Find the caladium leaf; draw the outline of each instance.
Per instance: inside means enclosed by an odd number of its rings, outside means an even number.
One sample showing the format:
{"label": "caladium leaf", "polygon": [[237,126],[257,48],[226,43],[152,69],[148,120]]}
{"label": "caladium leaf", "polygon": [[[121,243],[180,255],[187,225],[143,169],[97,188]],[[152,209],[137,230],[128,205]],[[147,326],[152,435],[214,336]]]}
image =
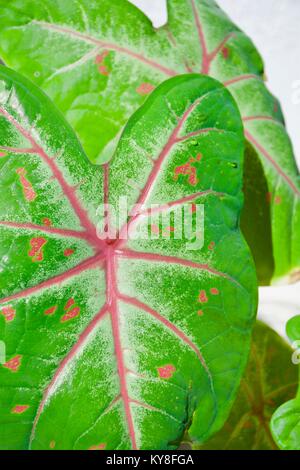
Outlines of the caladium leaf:
{"label": "caladium leaf", "polygon": [[[196,75],[176,77],[161,85],[129,121],[110,165],[95,166],[88,161],[73,132],[45,95],[17,73],[2,66],[0,76],[1,184],[2,188],[0,234],[1,265],[0,338],[6,344],[7,358],[0,368],[1,418],[1,448],[62,449],[173,449],[187,426],[194,437],[203,441],[221,426],[228,413],[246,362],[256,305],[256,279],[251,255],[239,229],[238,219],[242,204],[243,129],[238,110],[228,91],[212,78]],[[172,233],[172,226],[164,225],[167,220],[181,219],[185,205],[193,218],[202,204],[205,210],[204,248],[190,249],[195,237],[160,237],[159,230]],[[156,204],[152,215],[160,217],[154,239],[137,237],[144,227],[154,229],[147,216],[152,204]],[[117,201],[127,198],[128,207],[140,203],[124,217]],[[114,237],[113,207],[123,224]],[[105,202],[105,218],[101,219],[98,208]],[[126,227],[133,236],[126,238]]]}
{"label": "caladium leaf", "polygon": [[239,392],[229,418],[221,430],[204,445],[195,447],[203,450],[210,449],[239,450],[273,450],[278,448],[272,437],[270,427],[270,420],[273,413],[280,404],[294,396],[297,386],[298,379],[297,370],[291,361],[292,351],[288,344],[271,329],[258,321],[253,333],[249,362],[242,380]]}
{"label": "caladium leaf", "polygon": [[[247,166],[246,182],[252,181],[246,193],[249,198],[246,205],[249,210],[243,218],[243,231],[255,257],[260,284],[283,281],[293,281],[299,276],[300,256],[300,197],[299,176],[290,142],[285,130],[279,103],[265,88],[262,61],[251,41],[229,19],[212,0],[168,0],[168,24],[156,30],[144,14],[126,0],[99,0],[95,3],[85,0],[54,1],[46,0],[40,3],[33,0],[0,0],[0,54],[6,63],[24,74],[44,89],[52,98],[75,129],[91,161],[103,162],[112,156],[123,127],[132,113],[139,107],[151,90],[168,77],[188,72],[200,72],[210,75],[225,83],[238,103],[244,122],[246,138],[254,156]],[[261,160],[262,170],[259,180],[250,180],[257,167],[256,158]],[[265,225],[265,231],[261,237],[259,227]],[[259,225],[258,230],[253,230],[253,226]]]}
{"label": "caladium leaf", "polygon": [[[296,398],[285,403],[277,409],[272,418],[271,427],[273,436],[279,447],[284,450],[300,450],[300,384]],[[294,366],[300,363],[300,316],[296,316],[287,322],[287,334],[291,341],[294,349],[294,353],[292,359]]]}

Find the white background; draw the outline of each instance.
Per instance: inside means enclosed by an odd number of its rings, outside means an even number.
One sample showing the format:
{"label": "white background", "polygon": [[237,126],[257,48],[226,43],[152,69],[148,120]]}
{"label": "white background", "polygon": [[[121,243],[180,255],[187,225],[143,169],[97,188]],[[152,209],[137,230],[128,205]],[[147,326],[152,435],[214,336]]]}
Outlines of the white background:
{"label": "white background", "polygon": [[[293,142],[298,163],[300,167],[300,0],[217,0],[219,4],[239,27],[251,37],[264,59],[268,86],[273,93],[280,99],[285,117],[288,130]],[[285,335],[285,324],[287,319],[300,313],[300,283],[292,286],[264,288],[260,289],[259,317],[271,325],[283,336]],[[159,27],[167,21],[166,0],[129,0],[144,11],[150,18],[155,26]]]}

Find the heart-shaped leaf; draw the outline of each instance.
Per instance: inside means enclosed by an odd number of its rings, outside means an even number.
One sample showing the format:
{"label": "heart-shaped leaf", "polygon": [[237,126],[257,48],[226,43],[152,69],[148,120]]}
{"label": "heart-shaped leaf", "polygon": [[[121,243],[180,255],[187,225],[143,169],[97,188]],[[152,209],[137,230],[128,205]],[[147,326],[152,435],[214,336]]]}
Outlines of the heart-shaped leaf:
{"label": "heart-shaped leaf", "polygon": [[[287,402],[278,408],[272,417],[271,426],[273,436],[280,448],[284,450],[300,450],[300,384],[296,398]],[[295,350],[292,359],[294,366],[300,363],[300,316],[296,316],[287,322],[287,334],[290,339]]]}
{"label": "heart-shaped leaf", "polygon": [[277,333],[262,323],[258,322],[254,330],[252,341],[250,359],[242,381],[238,395],[229,418],[220,432],[219,432],[203,446],[197,448],[205,450],[209,449],[240,450],[272,450],[278,449],[271,435],[270,424],[270,419],[276,408],[284,401],[294,396],[298,381],[297,370],[291,362],[292,351],[285,341],[279,337]]}
{"label": "heart-shaped leaf", "polygon": [[[173,449],[188,425],[192,436],[204,440],[221,426],[228,413],[245,366],[256,305],[256,284],[252,258],[237,226],[242,203],[243,130],[238,110],[228,91],[213,79],[198,75],[177,77],[160,86],[128,123],[111,164],[103,167],[91,165],[72,131],[44,94],[16,73],[2,66],[0,76],[1,186],[2,190],[0,231],[1,289],[0,339],[6,343],[7,359],[0,369],[1,417],[1,448],[64,449]],[[186,221],[195,219],[199,207],[205,210],[205,234],[185,236]],[[184,236],[173,233],[174,223],[184,216]],[[117,204],[127,198],[128,207],[140,203],[126,215]],[[122,226],[113,237],[113,208]],[[99,209],[104,202],[104,217]],[[126,239],[126,228],[132,236]]]}
{"label": "heart-shaped leaf", "polygon": [[[170,76],[190,72],[199,72],[210,75],[225,83],[238,103],[244,122],[246,138],[253,156],[246,166],[245,182],[251,182],[247,190],[246,211],[242,221],[242,228],[254,255],[260,283],[267,284],[271,281],[291,281],[299,277],[300,259],[300,190],[299,177],[291,144],[284,128],[280,106],[264,85],[262,60],[251,42],[228,18],[212,0],[168,0],[168,24],[156,31],[144,14],[126,0],[99,0],[95,3],[88,0],[53,1],[15,0],[0,0],[0,54],[6,63],[40,85],[61,109],[78,134],[90,160],[103,162],[111,157],[118,141],[121,130],[130,116],[141,104],[154,87]],[[255,176],[259,159],[261,166],[257,180]]]}

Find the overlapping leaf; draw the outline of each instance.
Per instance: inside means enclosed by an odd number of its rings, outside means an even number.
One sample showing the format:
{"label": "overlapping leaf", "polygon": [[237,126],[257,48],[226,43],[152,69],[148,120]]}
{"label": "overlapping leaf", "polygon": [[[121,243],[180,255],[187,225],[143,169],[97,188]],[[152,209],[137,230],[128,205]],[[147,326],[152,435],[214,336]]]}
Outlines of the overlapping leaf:
{"label": "overlapping leaf", "polygon": [[[0,53],[5,62],[37,83],[49,94],[75,129],[91,161],[103,162],[111,157],[124,125],[152,89],[168,77],[188,72],[201,72],[212,76],[225,83],[236,100],[243,118],[249,150],[253,155],[246,167],[245,181],[250,183],[247,193],[247,211],[243,219],[243,230],[254,254],[261,285],[277,281],[291,281],[299,277],[300,252],[299,177],[290,142],[285,130],[279,105],[267,90],[263,81],[263,64],[251,41],[239,30],[217,6],[214,0],[168,0],[169,19],[166,26],[156,30],[141,12],[126,0],[99,0],[95,2],[88,0],[46,0],[39,2],[32,0],[0,0]],[[256,181],[257,160],[260,166]]]}
{"label": "overlapping leaf", "polygon": [[[0,74],[0,111],[1,191],[0,244],[1,273],[0,338],[6,344],[7,358],[0,368],[0,445],[2,449],[149,449],[174,449],[186,427],[196,439],[205,440],[222,425],[229,411],[246,362],[256,304],[256,282],[251,256],[239,230],[238,220],[242,204],[242,179],[243,133],[239,112],[228,91],[213,79],[198,75],[177,77],[160,86],[128,123],[111,164],[101,167],[92,165],[87,159],[73,132],[45,95],[15,72],[2,66]],[[205,232],[203,249],[190,250],[193,237],[161,237],[159,231],[172,233],[172,222],[186,205],[193,218],[198,203],[205,206]],[[146,216],[151,204],[156,204],[155,215],[160,217],[154,239],[140,239],[135,235],[144,228],[153,230]],[[115,238],[103,239],[101,228],[113,230],[112,211],[107,202],[114,206],[123,223]],[[117,204],[120,196],[127,197],[129,207],[136,202],[144,203],[127,218],[121,215]],[[99,221],[99,207],[104,201],[109,224]],[[126,227],[136,236],[124,237]],[[171,225],[165,225],[169,213]]]}
{"label": "overlapping leaf", "polygon": [[246,371],[242,380],[239,392],[229,418],[222,429],[200,449],[249,450],[271,450],[278,449],[271,434],[270,425],[270,419],[276,408],[284,401],[294,396],[298,381],[297,370],[291,361],[292,350],[274,331],[261,323],[257,323],[253,333],[250,358]]}
{"label": "overlapping leaf", "polygon": [[[273,436],[280,448],[284,450],[300,450],[300,385],[296,397],[296,398],[287,402],[278,408],[272,417],[271,426]],[[300,363],[300,315],[291,319],[287,324],[287,333],[292,343],[295,350],[292,358],[295,365]]]}

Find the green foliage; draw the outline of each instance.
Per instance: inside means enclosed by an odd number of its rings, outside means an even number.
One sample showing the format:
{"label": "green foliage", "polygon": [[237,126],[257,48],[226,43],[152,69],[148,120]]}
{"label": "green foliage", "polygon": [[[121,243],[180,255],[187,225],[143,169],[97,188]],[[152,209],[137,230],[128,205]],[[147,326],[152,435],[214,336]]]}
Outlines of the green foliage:
{"label": "green foliage", "polygon": [[[256,280],[252,258],[239,229],[239,217],[243,201],[242,186],[244,140],[241,119],[236,105],[226,88],[211,78],[197,75],[178,76],[162,84],[129,120],[110,165],[95,166],[88,161],[73,131],[51,102],[36,86],[6,67],[0,67],[0,158],[2,198],[0,205],[0,254],[1,264],[0,339],[6,343],[7,361],[0,368],[0,445],[2,449],[174,449],[188,426],[194,439],[204,441],[222,426],[231,406],[246,363],[257,301]],[[205,204],[205,236],[202,249],[193,250],[189,247],[194,238],[122,239],[125,229],[135,232],[151,228],[144,212],[157,203],[156,215],[181,214],[185,205],[192,215],[196,204]],[[114,204],[121,219],[121,228],[111,240],[101,239],[107,223],[100,224],[97,209],[104,202]],[[129,206],[137,202],[145,205],[124,218],[116,205],[120,196],[127,197]],[[109,229],[113,230],[112,210],[107,208]],[[167,230],[161,218],[158,229]]]}
{"label": "green foliage", "polygon": [[254,329],[248,366],[243,377],[238,395],[229,417],[222,429],[204,445],[197,448],[202,449],[247,450],[273,450],[277,448],[270,431],[270,419],[275,409],[284,401],[292,397],[297,387],[297,371],[291,360],[293,350],[272,330],[263,324],[258,322]]}
{"label": "green foliage", "polygon": [[[290,141],[286,133],[279,104],[265,86],[262,60],[249,38],[241,32],[219,8],[213,0],[168,0],[168,24],[155,30],[146,16],[126,0],[67,0],[44,0],[40,3],[33,0],[0,0],[0,54],[6,63],[35,82],[52,98],[76,131],[91,162],[104,162],[111,158],[123,128],[130,116],[143,102],[152,89],[171,76],[188,72],[208,74],[226,85],[237,102],[244,122],[246,139],[252,148],[253,158],[248,163],[249,174],[254,174],[257,167],[257,154],[262,166],[259,179],[252,180],[247,193],[247,209],[244,220],[248,217],[248,209],[258,229],[254,237],[253,224],[243,223],[244,233],[255,257],[260,284],[275,282],[289,282],[299,277],[300,257],[300,191],[299,176]],[[265,213],[266,234],[261,234],[260,225]],[[257,205],[257,194],[264,205]]]}
{"label": "green foliage", "polygon": [[[300,450],[300,385],[296,397],[296,398],[285,403],[277,409],[272,418],[271,427],[274,438],[280,448],[284,450]],[[299,349],[300,345],[300,316],[296,316],[287,323],[287,334],[293,344],[295,351],[293,355],[293,361],[295,364],[299,364],[300,353]]]}

